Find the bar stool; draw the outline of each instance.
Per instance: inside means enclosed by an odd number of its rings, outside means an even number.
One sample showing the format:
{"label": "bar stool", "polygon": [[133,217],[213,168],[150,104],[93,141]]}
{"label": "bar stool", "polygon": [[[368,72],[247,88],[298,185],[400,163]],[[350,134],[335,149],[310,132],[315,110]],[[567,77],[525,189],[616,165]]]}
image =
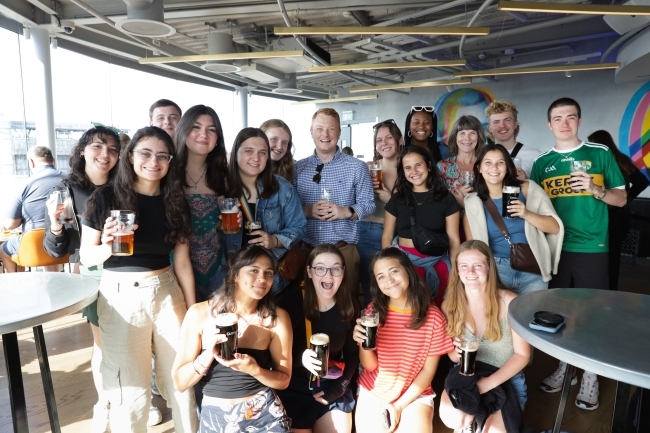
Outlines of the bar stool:
{"label": "bar stool", "polygon": [[69,253],[61,258],[56,258],[49,255],[45,250],[43,246],[45,231],[44,227],[26,231],[22,234],[17,254],[12,255],[12,261],[19,266],[33,268],[31,267],[50,266],[59,265],[69,263]]}

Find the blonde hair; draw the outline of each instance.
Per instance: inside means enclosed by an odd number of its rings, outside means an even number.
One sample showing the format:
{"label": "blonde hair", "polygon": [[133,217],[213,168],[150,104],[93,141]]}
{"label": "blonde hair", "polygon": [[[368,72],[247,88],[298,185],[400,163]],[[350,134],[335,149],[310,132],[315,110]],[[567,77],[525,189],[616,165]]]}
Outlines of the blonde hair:
{"label": "blonde hair", "polygon": [[[516,138],[520,130],[520,126],[517,120],[518,112],[514,103],[510,101],[506,100],[495,100],[486,107],[485,112],[486,117],[488,121],[488,127],[490,121],[489,119],[491,115],[504,113],[505,112],[510,112],[517,123],[517,125],[514,131],[514,137]],[[488,132],[488,137],[492,140],[494,140],[494,135],[490,132]]]}
{"label": "blonde hair", "polygon": [[466,323],[476,331],[476,326],[469,311],[463,284],[458,275],[458,258],[464,251],[475,250],[485,256],[488,268],[486,317],[487,324],[483,339],[490,341],[499,341],[502,337],[498,321],[499,312],[498,291],[502,285],[499,279],[494,258],[488,245],[478,240],[470,240],[461,244],[455,257],[455,266],[450,276],[445,296],[445,311],[447,318],[446,333],[454,338],[463,335]]}
{"label": "blonde hair", "polygon": [[317,110],[312,117],[312,121],[320,114],[326,115],[332,117],[336,119],[340,127],[340,117],[338,113],[335,109],[331,108],[322,108],[318,110]]}

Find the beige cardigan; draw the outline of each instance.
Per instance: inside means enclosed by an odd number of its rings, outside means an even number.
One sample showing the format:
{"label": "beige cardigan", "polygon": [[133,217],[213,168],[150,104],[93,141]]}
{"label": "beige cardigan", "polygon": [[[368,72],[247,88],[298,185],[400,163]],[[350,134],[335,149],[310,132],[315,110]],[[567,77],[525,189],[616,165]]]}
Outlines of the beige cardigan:
{"label": "beige cardigan", "polygon": [[[555,234],[547,234],[525,221],[525,232],[526,238],[542,272],[543,281],[550,281],[551,273],[556,275],[562,247],[564,232],[563,224],[544,190],[533,181],[528,180],[528,189],[526,199],[526,208],[531,211],[543,216],[551,216],[559,223],[559,232]],[[472,238],[489,244],[487,224],[483,203],[476,193],[470,193],[464,198],[465,212],[468,221]]]}

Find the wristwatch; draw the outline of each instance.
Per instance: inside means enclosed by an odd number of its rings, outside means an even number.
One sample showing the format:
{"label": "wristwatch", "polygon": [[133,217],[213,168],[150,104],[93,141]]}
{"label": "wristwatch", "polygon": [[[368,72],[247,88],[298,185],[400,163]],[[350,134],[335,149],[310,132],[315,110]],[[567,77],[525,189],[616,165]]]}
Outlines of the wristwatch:
{"label": "wristwatch", "polygon": [[603,188],[603,192],[601,196],[598,196],[594,195],[594,198],[598,200],[600,200],[604,199],[607,194],[607,189]]}
{"label": "wristwatch", "polygon": [[351,214],[349,218],[349,219],[353,219],[355,212],[354,208],[351,206],[349,206],[348,209],[350,210]]}

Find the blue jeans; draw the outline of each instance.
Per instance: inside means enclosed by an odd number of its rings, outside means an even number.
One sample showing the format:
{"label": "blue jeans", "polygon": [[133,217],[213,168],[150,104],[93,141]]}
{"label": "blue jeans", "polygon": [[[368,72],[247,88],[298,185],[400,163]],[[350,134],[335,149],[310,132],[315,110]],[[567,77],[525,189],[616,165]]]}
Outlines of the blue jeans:
{"label": "blue jeans", "polygon": [[[432,298],[436,297],[438,293],[440,284],[440,280],[434,268],[434,265],[441,260],[446,263],[448,271],[451,272],[451,265],[448,252],[441,256],[432,256],[420,257],[413,254],[400,248],[405,253],[415,267],[416,266],[425,269],[426,273],[426,284],[430,289]],[[398,246],[396,237],[393,246]]]}
{"label": "blue jeans", "polygon": [[527,401],[527,388],[525,378],[523,371],[521,371],[510,379],[510,382],[516,395],[522,411]]}
{"label": "blue jeans", "polygon": [[548,289],[548,282],[544,282],[541,275],[516,270],[511,267],[509,258],[495,258],[498,273],[502,283],[508,288],[519,295],[530,292]]}
{"label": "blue jeans", "polygon": [[370,275],[369,266],[370,258],[381,249],[381,239],[383,231],[383,224],[366,221],[358,221],[359,240],[357,243],[357,248],[360,258],[360,284],[361,282],[364,298],[364,304],[366,305],[371,301],[370,288]]}

